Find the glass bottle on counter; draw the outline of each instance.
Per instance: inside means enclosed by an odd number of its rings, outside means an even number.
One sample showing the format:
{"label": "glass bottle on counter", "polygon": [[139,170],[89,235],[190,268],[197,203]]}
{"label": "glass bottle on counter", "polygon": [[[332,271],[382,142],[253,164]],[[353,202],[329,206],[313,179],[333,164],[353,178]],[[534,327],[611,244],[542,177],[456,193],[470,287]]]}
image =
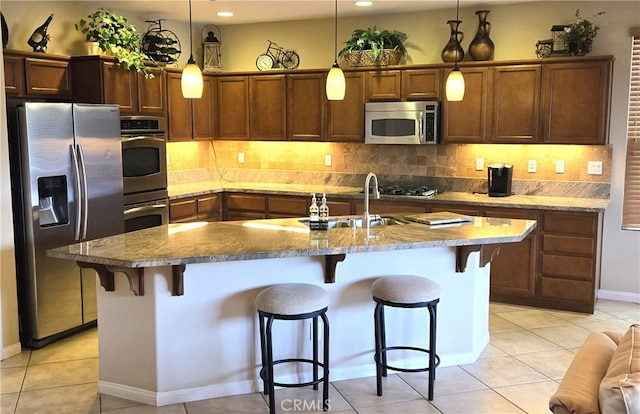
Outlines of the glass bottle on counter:
{"label": "glass bottle on counter", "polygon": [[328,230],[329,210],[325,194],[323,194],[323,196],[321,200],[321,204],[319,208],[319,214],[320,230]]}
{"label": "glass bottle on counter", "polygon": [[312,200],[311,205],[309,209],[309,224],[310,230],[319,230],[320,226],[319,207],[318,207],[315,194],[312,194]]}

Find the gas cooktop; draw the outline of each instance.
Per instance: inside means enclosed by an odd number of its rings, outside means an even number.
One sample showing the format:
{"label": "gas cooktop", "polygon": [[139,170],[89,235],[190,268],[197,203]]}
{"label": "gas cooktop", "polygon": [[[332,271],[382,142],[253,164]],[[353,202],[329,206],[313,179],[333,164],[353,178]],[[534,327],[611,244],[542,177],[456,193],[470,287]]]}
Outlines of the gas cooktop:
{"label": "gas cooktop", "polygon": [[[416,196],[428,198],[433,198],[444,191],[438,191],[437,189],[431,188],[425,186],[415,187],[404,187],[396,185],[392,186],[380,186],[379,188],[380,194],[388,195],[409,196]],[[369,191],[370,195],[374,190],[370,187]]]}

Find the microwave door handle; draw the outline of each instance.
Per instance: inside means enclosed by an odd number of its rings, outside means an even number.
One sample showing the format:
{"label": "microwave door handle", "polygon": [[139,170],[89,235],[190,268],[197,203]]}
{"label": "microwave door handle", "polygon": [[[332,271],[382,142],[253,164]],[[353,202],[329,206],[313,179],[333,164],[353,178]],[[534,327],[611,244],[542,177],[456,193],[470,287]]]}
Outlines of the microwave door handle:
{"label": "microwave door handle", "polygon": [[426,121],[425,113],[421,110],[419,113],[419,135],[420,143],[425,143],[425,125],[424,125]]}

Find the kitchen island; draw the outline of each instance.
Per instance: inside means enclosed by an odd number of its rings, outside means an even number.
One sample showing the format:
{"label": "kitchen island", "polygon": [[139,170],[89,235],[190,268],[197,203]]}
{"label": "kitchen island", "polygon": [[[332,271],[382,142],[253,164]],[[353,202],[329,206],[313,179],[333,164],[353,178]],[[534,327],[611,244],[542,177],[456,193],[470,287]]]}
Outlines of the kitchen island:
{"label": "kitchen island", "polygon": [[[80,267],[97,269],[102,287],[98,289],[99,349],[100,368],[98,392],[151,405],[163,405],[258,391],[262,385],[258,375],[260,360],[257,319],[253,298],[264,288],[275,283],[302,282],[322,285],[330,295],[329,317],[331,329],[331,381],[374,375],[373,303],[369,289],[376,277],[393,274],[415,274],[430,278],[441,285],[442,291],[438,312],[438,350],[443,366],[474,362],[488,343],[489,262],[501,244],[521,241],[536,227],[536,221],[478,217],[469,223],[436,227],[405,221],[404,215],[389,215],[396,224],[369,228],[346,227],[311,232],[301,219],[283,219],[167,225],[49,250],[50,256],[76,261]],[[390,311],[386,317],[394,324],[388,329],[389,341],[401,341],[405,344],[422,344],[426,342],[427,320],[421,313],[397,314]],[[309,351],[308,326],[296,322],[275,327],[277,355]],[[403,354],[401,362],[407,367],[423,363]],[[280,375],[297,377],[299,373],[286,371]]]}

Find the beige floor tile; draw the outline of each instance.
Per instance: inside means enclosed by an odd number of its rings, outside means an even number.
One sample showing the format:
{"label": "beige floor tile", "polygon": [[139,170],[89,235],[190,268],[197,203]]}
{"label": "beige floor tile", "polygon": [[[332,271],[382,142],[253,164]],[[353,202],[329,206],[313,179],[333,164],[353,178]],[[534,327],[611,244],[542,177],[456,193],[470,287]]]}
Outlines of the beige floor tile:
{"label": "beige floor tile", "polygon": [[268,413],[269,409],[265,401],[259,393],[231,396],[186,403],[185,404],[186,409],[189,414],[221,414],[234,412],[247,414],[252,413]]}
{"label": "beige floor tile", "polygon": [[610,320],[582,323],[577,323],[577,325],[581,327],[590,331],[610,331],[623,333],[627,331],[630,325],[627,321],[619,319],[614,319]]}
{"label": "beige floor tile", "polygon": [[116,409],[107,411],[103,410],[102,409],[101,413],[115,414],[187,414],[184,404],[175,404],[166,406],[158,407],[145,405],[141,405],[133,407]]}
{"label": "beige floor tile", "polygon": [[99,395],[97,393],[97,384],[89,384],[77,385],[44,389],[32,391],[23,391],[20,395],[15,414],[52,414],[75,413],[100,413]]}
{"label": "beige floor tile", "polygon": [[512,312],[531,309],[535,309],[530,307],[499,303],[495,302],[490,302],[489,309],[490,313]]}
{"label": "beige floor tile", "polygon": [[30,365],[38,364],[94,358],[98,358],[98,343],[97,330],[95,328],[80,332],[72,336],[50,344],[40,349],[32,351]]}
{"label": "beige floor tile", "polygon": [[143,404],[137,402],[124,399],[107,395],[101,394],[100,397],[101,408],[103,411],[107,410],[111,410],[121,408],[125,408],[139,406]]}
{"label": "beige floor tile", "polygon": [[518,331],[502,332],[499,333],[491,334],[490,343],[497,348],[511,355],[524,353],[541,351],[560,348],[559,346],[527,330],[522,330]]}
{"label": "beige floor tile", "polygon": [[461,368],[491,388],[495,387],[537,382],[547,380],[547,377],[513,357],[492,358],[479,360],[472,364],[462,365]]}
{"label": "beige floor tile", "polygon": [[561,379],[575,356],[575,354],[565,349],[537,352],[528,353],[526,354],[514,355],[515,358],[531,367],[552,379]]}
{"label": "beige floor tile", "polygon": [[0,368],[0,394],[12,393],[16,392],[20,392],[24,379],[27,367],[17,367],[13,368]]}
{"label": "beige floor tile", "polygon": [[17,392],[15,393],[9,393],[0,395],[0,413],[7,414],[14,413],[17,404],[18,398],[20,394]]}
{"label": "beige floor tile", "polygon": [[[434,396],[442,396],[477,390],[487,389],[487,386],[465,371],[457,366],[438,368],[436,371],[436,380],[434,383]],[[422,372],[420,373],[403,373],[397,374],[425,398],[428,398],[428,373]]]}
{"label": "beige floor tile", "polygon": [[564,348],[578,347],[582,345],[591,331],[579,326],[571,324],[557,326],[531,329],[530,331]]}
{"label": "beige floor tile", "polygon": [[596,304],[596,309],[621,319],[625,319],[629,318],[636,321],[636,323],[640,323],[640,304],[636,303],[624,302],[608,300],[598,300]]}
{"label": "beige floor tile", "polygon": [[550,411],[548,405],[549,398],[557,389],[558,383],[554,381],[545,381],[537,383],[495,388],[495,391],[510,401],[528,414],[548,414]]}
{"label": "beige floor tile", "polygon": [[358,414],[396,414],[400,413],[405,414],[439,414],[440,412],[431,404],[425,400],[413,400],[413,401],[394,403],[361,408],[358,409]]}
{"label": "beige floor tile", "polygon": [[[322,388],[320,385],[316,391],[311,387],[278,389],[275,394],[277,411],[297,411],[301,410],[305,412],[315,413],[319,413],[323,412],[322,407]],[[330,385],[329,392],[329,399],[330,411],[338,411],[351,409],[350,405],[336,389],[333,385]],[[266,404],[268,401],[268,396],[261,394]]]}
{"label": "beige floor tile", "polygon": [[582,323],[605,320],[617,319],[617,318],[609,314],[596,309],[593,314],[572,312],[566,311],[551,310],[547,310],[547,312],[553,315],[565,320],[569,322],[578,323],[582,322]]}
{"label": "beige floor tile", "polygon": [[23,350],[21,353],[7,359],[0,361],[0,368],[26,367],[29,363],[29,361],[31,354],[31,350]]}
{"label": "beige floor tile", "polygon": [[460,414],[464,413],[483,414],[507,414],[516,413],[521,414],[524,412],[493,390],[480,390],[458,394],[453,398],[449,396],[440,397],[436,397],[432,403],[444,414]]}
{"label": "beige floor tile", "polygon": [[518,330],[522,330],[523,328],[507,320],[502,317],[495,314],[489,314],[489,332],[492,333],[498,332]]}
{"label": "beige floor tile", "polygon": [[499,313],[497,315],[523,328],[528,329],[536,328],[559,325],[566,323],[563,319],[553,315],[543,310],[537,309],[527,309],[518,311]]}
{"label": "beige floor tile", "polygon": [[383,379],[383,396],[377,396],[376,391],[376,376],[357,379],[333,382],[333,384],[336,389],[352,407],[358,410],[359,408],[383,404],[388,404],[419,399],[422,397],[396,374],[389,374],[389,376]]}
{"label": "beige floor tile", "polygon": [[29,366],[26,373],[23,389],[27,391],[41,389],[64,386],[91,383],[97,383],[98,379],[98,358],[89,359],[34,365]]}
{"label": "beige floor tile", "polygon": [[504,356],[508,355],[503,351],[497,348],[491,344],[488,344],[479,357],[480,358],[491,358],[503,356]]}

